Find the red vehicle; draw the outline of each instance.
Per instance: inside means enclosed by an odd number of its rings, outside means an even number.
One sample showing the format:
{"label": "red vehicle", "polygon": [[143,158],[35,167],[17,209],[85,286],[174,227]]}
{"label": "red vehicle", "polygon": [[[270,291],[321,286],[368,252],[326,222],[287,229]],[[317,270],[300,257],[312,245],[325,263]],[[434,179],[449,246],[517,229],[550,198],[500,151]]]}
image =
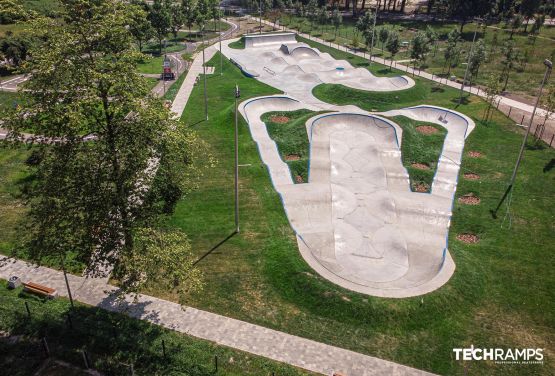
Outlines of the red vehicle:
{"label": "red vehicle", "polygon": [[171,61],[166,55],[163,62],[163,72],[161,76],[162,81],[163,80],[174,80],[175,78],[175,74],[172,70],[171,63]]}

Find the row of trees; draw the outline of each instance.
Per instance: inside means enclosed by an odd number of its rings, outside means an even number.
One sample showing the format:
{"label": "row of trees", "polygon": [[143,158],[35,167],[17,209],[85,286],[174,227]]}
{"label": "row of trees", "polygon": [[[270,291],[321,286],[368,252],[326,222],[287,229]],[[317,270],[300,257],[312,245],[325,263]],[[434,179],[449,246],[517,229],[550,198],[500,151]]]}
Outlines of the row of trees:
{"label": "row of trees", "polygon": [[[136,47],[134,30],[137,26],[137,15],[146,14],[142,7],[117,0],[60,0],[63,6],[59,18],[37,17],[30,21],[30,34],[35,42],[22,69],[31,75],[21,92],[21,107],[8,109],[1,117],[2,126],[8,130],[7,148],[28,145],[29,140],[24,140],[23,132],[42,135],[31,147],[32,154],[28,161],[31,176],[26,181],[23,195],[28,211],[21,230],[21,246],[33,260],[58,260],[63,268],[69,255],[88,266],[89,275],[102,273],[107,264],[113,267],[113,277],[119,281],[123,292],[138,292],[147,283],[154,280],[161,288],[183,292],[200,288],[201,284],[199,273],[193,266],[193,257],[187,237],[178,229],[168,226],[163,218],[172,212],[179,199],[198,184],[203,164],[212,162],[195,134],[185,130],[173,119],[161,100],[151,95],[146,80],[137,73],[136,65],[143,57]],[[158,0],[152,5],[149,22],[158,11],[160,4]]]}

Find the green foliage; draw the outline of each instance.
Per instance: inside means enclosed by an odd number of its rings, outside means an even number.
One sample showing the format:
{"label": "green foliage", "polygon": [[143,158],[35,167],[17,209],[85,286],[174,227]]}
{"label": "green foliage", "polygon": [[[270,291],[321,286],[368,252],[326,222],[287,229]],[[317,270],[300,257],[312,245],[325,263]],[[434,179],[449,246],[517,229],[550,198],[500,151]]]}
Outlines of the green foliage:
{"label": "green foliage", "polygon": [[159,43],[160,48],[159,52],[162,53],[162,41],[167,34],[171,31],[172,21],[169,2],[166,0],[154,0],[149,13],[148,18],[157,36]]}
{"label": "green foliage", "polygon": [[391,59],[390,70],[395,56],[399,51],[400,49],[400,44],[399,35],[397,31],[393,30],[388,33],[388,38],[386,46],[387,51],[391,54],[390,59]]}
{"label": "green foliage", "polygon": [[238,40],[228,44],[228,47],[235,49],[244,49],[245,47],[245,39],[242,37],[238,39]]}
{"label": "green foliage", "polygon": [[[136,51],[131,33],[127,27],[132,17],[129,6],[116,0],[83,0],[87,3],[64,0],[64,24],[43,17],[34,21],[32,29],[36,38],[44,42],[30,50],[33,57],[25,66],[33,75],[24,85],[22,108],[10,110],[2,119],[12,141],[19,141],[22,132],[38,134],[61,142],[37,145],[40,163],[35,167],[36,179],[25,192],[29,205],[24,242],[32,259],[39,262],[45,258],[63,260],[72,251],[78,261],[87,264],[91,274],[102,273],[105,264],[113,265],[124,290],[135,291],[156,275],[155,270],[160,264],[140,270],[133,269],[138,263],[122,265],[125,261],[136,257],[144,229],[155,227],[161,215],[172,211],[176,201],[196,185],[198,174],[193,164],[199,163],[198,153],[202,147],[194,134],[180,129],[160,100],[150,95],[147,81],[137,73],[137,62],[144,56]],[[170,274],[190,265],[186,258],[178,262],[164,264],[164,272]],[[84,141],[86,135],[95,135],[92,141]],[[154,260],[153,255],[160,250],[153,248],[150,259]],[[197,282],[190,278],[188,283],[195,287]],[[210,157],[203,156],[202,161],[210,162]]]}

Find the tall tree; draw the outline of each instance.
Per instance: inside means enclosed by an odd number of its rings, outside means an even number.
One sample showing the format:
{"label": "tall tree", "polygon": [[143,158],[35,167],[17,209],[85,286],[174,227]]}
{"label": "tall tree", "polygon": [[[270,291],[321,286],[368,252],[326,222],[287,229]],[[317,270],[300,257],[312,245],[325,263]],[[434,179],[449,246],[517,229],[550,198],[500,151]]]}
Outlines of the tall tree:
{"label": "tall tree", "polygon": [[410,54],[411,59],[413,59],[414,63],[414,68],[416,68],[417,62],[420,67],[424,62],[426,57],[430,50],[430,46],[428,42],[428,39],[425,32],[419,30],[416,34],[412,41],[411,45]]}
{"label": "tall tree", "polygon": [[[37,162],[35,180],[26,192],[30,209],[26,222],[27,246],[32,257],[38,261],[48,257],[64,259],[68,252],[75,253],[77,259],[88,264],[91,272],[101,273],[105,264],[113,265],[114,275],[120,282],[123,291],[137,292],[143,286],[154,279],[168,288],[198,287],[198,272],[192,268],[192,254],[184,236],[174,229],[161,229],[159,219],[162,214],[171,212],[180,196],[198,180],[194,164],[200,161],[201,145],[194,134],[183,132],[160,100],[151,95],[146,80],[136,72],[136,63],[143,57],[135,48],[133,37],[128,28],[132,20],[128,4],[117,0],[61,0],[63,21],[45,18],[35,20],[31,28],[42,44],[34,48],[25,69],[33,75],[24,85],[22,107],[11,110],[3,120],[3,126],[9,130],[8,140],[22,143],[21,132],[29,132],[58,141],[36,144]],[[95,135],[91,141],[86,139],[86,135]],[[162,272],[168,278],[159,278]]]}
{"label": "tall tree", "polygon": [[468,68],[471,75],[470,78],[470,86],[472,86],[472,82],[476,80],[481,65],[485,62],[487,58],[486,53],[486,49],[484,41],[481,38],[475,45],[471,52],[469,60],[469,64]]}
{"label": "tall tree", "polygon": [[541,4],[541,0],[522,0],[520,4],[520,6],[519,10],[523,17],[525,21],[524,24],[524,33],[525,31],[526,33],[529,20],[532,19],[539,10]]}
{"label": "tall tree", "polygon": [[142,51],[143,44],[151,39],[154,35],[154,30],[150,22],[147,18],[148,5],[144,2],[143,5],[131,5],[130,7],[131,21],[129,27],[130,32],[135,38],[139,46],[139,51]]}
{"label": "tall tree", "polygon": [[158,0],[154,0],[148,15],[148,19],[151,23],[156,33],[158,39],[159,45],[159,52],[162,53],[162,41],[171,30],[172,23],[172,19],[170,11],[170,3],[167,1]]}
{"label": "tall tree", "polygon": [[507,40],[503,46],[502,50],[503,52],[503,59],[501,62],[503,68],[501,76],[504,82],[502,91],[505,91],[507,87],[511,71],[516,67],[519,57],[519,51],[515,46],[515,42],[512,40]]}
{"label": "tall tree", "polygon": [[460,51],[459,52],[458,44],[460,40],[460,34],[457,29],[453,29],[448,35],[446,49],[445,47],[444,54],[445,62],[448,66],[448,70],[447,75],[449,75],[454,61],[458,55]]}
{"label": "tall tree", "polygon": [[487,122],[492,112],[492,108],[494,107],[497,96],[501,93],[501,87],[500,83],[501,77],[499,74],[490,74],[487,81],[485,89],[486,97],[486,101],[488,104],[483,120]]}
{"label": "tall tree", "polygon": [[392,66],[392,65],[395,55],[399,52],[400,48],[400,42],[399,33],[395,30],[391,30],[389,33],[388,40],[386,45],[386,49],[387,49],[391,56],[390,57],[391,60],[390,65],[390,71]]}
{"label": "tall tree", "polygon": [[381,43],[382,54],[383,54],[384,48],[389,36],[389,30],[385,27],[381,27],[378,33],[378,38]]}
{"label": "tall tree", "polygon": [[197,4],[196,0],[182,0],[181,5],[181,10],[184,16],[184,23],[187,27],[190,35],[191,30],[194,25],[196,21],[197,15]]}
{"label": "tall tree", "polygon": [[334,40],[336,40],[339,27],[340,27],[343,21],[342,15],[341,15],[340,11],[336,8],[332,11],[331,21],[334,27]]}
{"label": "tall tree", "polygon": [[460,32],[462,33],[465,24],[471,19],[475,17],[480,17],[484,16],[489,13],[492,9],[494,1],[490,0],[446,0],[448,13],[452,17],[459,19],[461,23],[460,28]]}

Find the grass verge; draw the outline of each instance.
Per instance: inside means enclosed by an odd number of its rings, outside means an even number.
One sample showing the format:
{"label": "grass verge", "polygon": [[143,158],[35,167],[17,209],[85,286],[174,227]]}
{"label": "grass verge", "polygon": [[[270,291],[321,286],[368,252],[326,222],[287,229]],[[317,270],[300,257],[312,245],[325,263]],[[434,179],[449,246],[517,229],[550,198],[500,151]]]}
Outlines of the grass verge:
{"label": "grass verge", "polygon": [[[402,158],[402,162],[409,175],[411,190],[421,192],[430,192],[433,180],[447,131],[443,127],[433,124],[413,120],[403,116],[396,116],[392,120],[398,124],[403,129],[401,146]],[[427,130],[434,133],[426,134],[419,131],[420,127],[432,127]],[[435,132],[431,129],[437,130]]]}
{"label": "grass verge", "polygon": [[289,167],[294,182],[299,183],[308,182],[308,169],[310,153],[309,148],[309,142],[305,124],[308,119],[317,113],[307,110],[298,110],[287,112],[270,112],[263,115],[262,120],[266,125],[269,135],[276,143],[282,159]]}
{"label": "grass verge", "polygon": [[245,39],[243,36],[236,41],[232,42],[228,44],[228,47],[235,49],[244,49],[245,47]]}
{"label": "grass verge", "polygon": [[[69,302],[65,299],[43,300],[20,290],[7,290],[7,282],[0,279],[0,329],[12,337],[0,337],[0,366],[7,375],[34,375],[44,360],[40,339],[46,338],[51,356],[56,359],[65,361],[79,367],[83,366],[82,349],[87,351],[92,367],[107,375],[129,375],[131,363],[137,375],[215,375],[214,356],[218,357],[218,375],[263,375],[275,373],[281,375],[298,375],[306,373],[292,367],[243,352],[234,350],[206,341],[187,336],[122,314],[109,312],[101,309],[77,303],[74,309],[70,309]],[[26,314],[25,301],[29,305],[31,313],[30,319]],[[68,323],[67,314],[71,314],[72,328]],[[162,346],[166,347],[164,356]]]}

